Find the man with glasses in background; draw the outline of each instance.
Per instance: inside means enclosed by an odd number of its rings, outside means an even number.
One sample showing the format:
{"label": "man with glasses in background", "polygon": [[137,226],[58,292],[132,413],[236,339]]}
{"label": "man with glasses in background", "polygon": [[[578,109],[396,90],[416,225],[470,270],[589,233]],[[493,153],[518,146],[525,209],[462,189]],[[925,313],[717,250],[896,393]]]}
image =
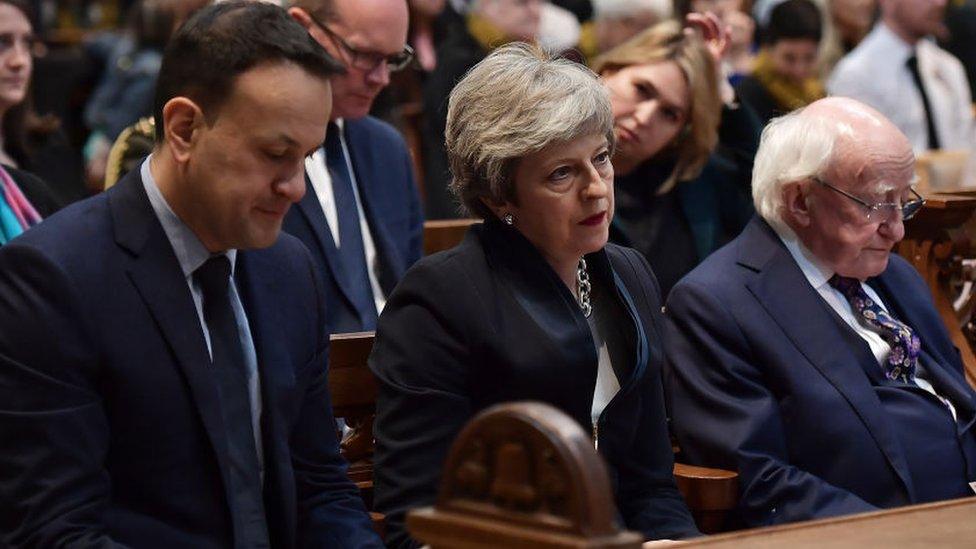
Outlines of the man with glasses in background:
{"label": "man with glasses in background", "polygon": [[666,381],[674,429],[685,461],[736,470],[740,473],[740,517],[748,526],[761,526],[968,496],[976,485],[976,394],[965,380],[961,360],[933,304],[930,290],[911,265],[890,251],[904,237],[904,221],[919,212],[925,201],[912,189],[914,158],[910,141],[888,120],[871,108],[848,98],[828,98],[771,122],[763,134],[754,169],[753,194],[758,215],[734,241],[713,254],[674,287],[667,302]]}
{"label": "man with glasses in background", "polygon": [[412,160],[402,137],[392,126],[368,115],[375,96],[390,83],[391,74],[410,65],[414,53],[406,43],[409,11],[405,0],[293,0],[288,11],[330,55],[345,65],[346,73],[332,78],[332,118],[322,147],[306,160],[306,195],[285,218],[284,230],[304,241],[321,269],[327,297],[327,324],[331,333],[373,330],[385,299],[405,271],[422,253],[423,215],[414,179]]}

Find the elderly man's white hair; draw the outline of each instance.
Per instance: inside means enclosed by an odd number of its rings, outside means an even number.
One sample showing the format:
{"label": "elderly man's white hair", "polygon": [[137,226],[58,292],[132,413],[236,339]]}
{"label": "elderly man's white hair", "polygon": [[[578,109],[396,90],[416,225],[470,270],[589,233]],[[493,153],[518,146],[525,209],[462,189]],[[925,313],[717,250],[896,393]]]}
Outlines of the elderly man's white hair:
{"label": "elderly man's white hair", "polygon": [[672,15],[672,0],[592,0],[595,19],[620,19],[647,12],[653,12],[660,20],[669,19]]}
{"label": "elderly man's white hair", "polygon": [[[870,107],[849,98],[831,97],[815,102],[807,107],[773,120],[763,131],[753,170],[752,189],[755,208],[759,215],[772,225],[782,229],[783,185],[817,176],[823,178],[844,153],[856,154],[860,143],[867,148],[882,131],[900,133],[885,117]],[[854,126],[862,130],[860,136]]]}

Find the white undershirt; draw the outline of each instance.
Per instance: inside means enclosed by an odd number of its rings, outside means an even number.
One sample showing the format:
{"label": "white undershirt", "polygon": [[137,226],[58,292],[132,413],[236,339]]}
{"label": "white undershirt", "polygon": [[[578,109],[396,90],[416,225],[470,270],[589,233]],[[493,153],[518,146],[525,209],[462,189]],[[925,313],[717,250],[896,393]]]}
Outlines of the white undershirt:
{"label": "white undershirt", "polygon": [[601,308],[594,304],[591,316],[587,319],[597,352],[598,358],[598,369],[591,411],[591,417],[594,427],[605,408],[620,389],[620,384],[612,365],[605,333],[609,326],[604,317],[607,311],[605,307]]}
{"label": "white undershirt", "polygon": [[[841,292],[828,283],[834,272],[822,265],[812,253],[803,246],[788,228],[774,228],[810,284],[827,303],[850,327],[860,337],[868,344],[872,353],[880,365],[885,362],[891,350],[890,345],[877,333],[857,320],[847,299]],[[914,380],[917,386],[939,398],[949,409],[954,419],[956,418],[955,408],[948,399],[937,393],[927,378],[925,369],[919,360]],[[887,312],[888,310],[882,299],[869,285],[862,283],[862,287],[866,294]]]}
{"label": "white undershirt", "polygon": [[[336,118],[335,122],[340,131],[339,135],[348,171],[350,175],[358,211],[368,275],[377,313],[381,312],[387,300],[379,283],[377,272],[379,267],[375,245],[360,199],[356,175],[350,160],[351,156],[344,135],[344,121]],[[306,170],[325,217],[336,247],[341,247],[338,225],[338,217],[331,178],[327,168],[325,148],[321,147],[305,160]]]}

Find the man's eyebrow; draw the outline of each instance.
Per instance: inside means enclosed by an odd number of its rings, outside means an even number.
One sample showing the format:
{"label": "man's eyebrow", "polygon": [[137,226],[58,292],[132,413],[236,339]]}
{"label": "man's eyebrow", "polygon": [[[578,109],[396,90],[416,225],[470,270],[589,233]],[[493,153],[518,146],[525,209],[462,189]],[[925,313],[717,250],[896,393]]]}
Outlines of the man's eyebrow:
{"label": "man's eyebrow", "polygon": [[273,138],[274,141],[279,142],[283,142],[289,146],[297,146],[300,144],[296,140],[292,138],[288,135],[283,133],[281,133]]}

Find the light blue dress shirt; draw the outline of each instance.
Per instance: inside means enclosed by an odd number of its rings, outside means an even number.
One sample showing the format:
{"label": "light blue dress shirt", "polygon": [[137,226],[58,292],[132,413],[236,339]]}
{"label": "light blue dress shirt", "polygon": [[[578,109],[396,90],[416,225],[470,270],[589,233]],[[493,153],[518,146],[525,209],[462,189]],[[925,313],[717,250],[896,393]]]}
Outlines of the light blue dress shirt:
{"label": "light blue dress shirt", "polygon": [[[175,213],[164,198],[153,177],[150,167],[151,154],[141,166],[142,181],[150,203],[175,253],[193,299],[203,335],[212,358],[210,338],[203,311],[203,290],[193,277],[193,272],[214,255],[220,255],[210,253],[195,234]],[[230,260],[231,268],[229,292],[244,357],[251,410],[251,419],[262,479],[264,471],[263,450],[260,421],[262,410],[261,388],[256,353],[245,310],[239,296],[233,276],[235,271],[237,250],[231,249],[222,253]]]}

